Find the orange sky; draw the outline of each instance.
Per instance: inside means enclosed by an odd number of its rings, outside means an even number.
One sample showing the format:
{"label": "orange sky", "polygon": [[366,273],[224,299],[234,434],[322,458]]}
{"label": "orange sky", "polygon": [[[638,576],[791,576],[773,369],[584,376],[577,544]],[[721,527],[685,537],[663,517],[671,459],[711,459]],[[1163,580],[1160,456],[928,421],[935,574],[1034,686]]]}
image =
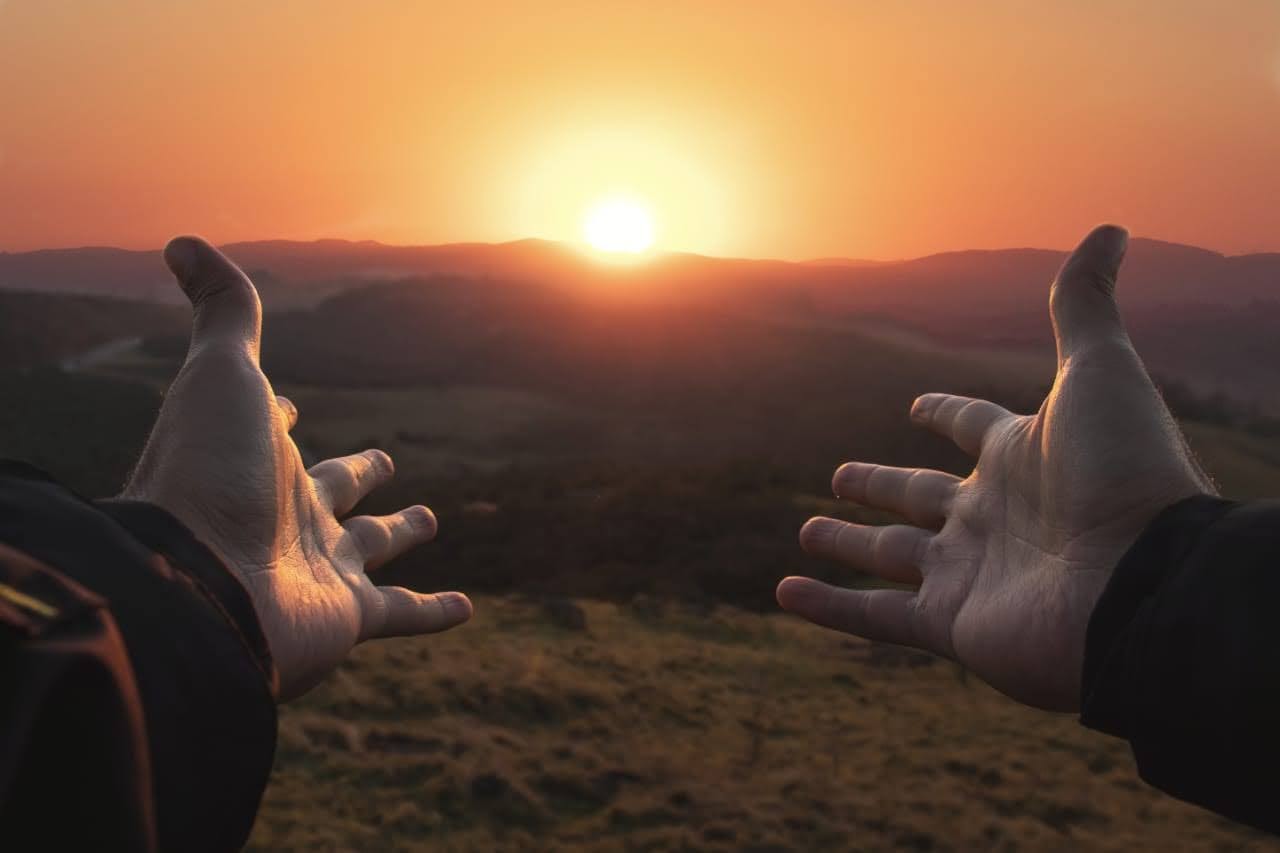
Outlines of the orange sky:
{"label": "orange sky", "polygon": [[178,231],[196,231],[216,240],[333,236],[417,243],[545,237],[576,240],[585,207],[613,191],[645,199],[655,214],[659,247],[755,257],[902,257],[949,249],[1022,245],[1067,247],[1093,222],[1116,219],[1142,234],[1234,252],[1280,248],[1280,4],[1273,0],[1034,0],[998,2],[807,0],[437,3],[378,0],[0,0],[0,249],[96,244],[153,248]]}

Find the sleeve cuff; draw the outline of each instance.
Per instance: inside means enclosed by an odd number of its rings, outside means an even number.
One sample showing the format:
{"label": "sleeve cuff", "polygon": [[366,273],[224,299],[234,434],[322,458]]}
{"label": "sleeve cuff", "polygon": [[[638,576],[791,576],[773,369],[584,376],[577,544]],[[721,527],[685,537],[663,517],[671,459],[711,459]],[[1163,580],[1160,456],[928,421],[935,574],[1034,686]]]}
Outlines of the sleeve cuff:
{"label": "sleeve cuff", "polygon": [[154,504],[130,499],[115,498],[95,501],[97,507],[123,527],[147,548],[165,557],[174,569],[183,573],[223,616],[245,644],[272,691],[273,696],[278,695],[278,678],[270,650],[248,591],[230,569],[176,517]]}
{"label": "sleeve cuff", "polygon": [[0,541],[81,585],[104,600],[120,636],[142,707],[159,848],[190,851],[239,849],[245,844],[273,763],[277,732],[274,667],[250,598],[233,573],[172,516],[157,507],[134,501],[89,502],[29,466],[0,463]]}
{"label": "sleeve cuff", "polygon": [[1174,504],[1162,511],[1149,525],[1121,559],[1095,607],[1088,626],[1083,671],[1080,721],[1086,726],[1121,738],[1131,738],[1136,708],[1145,689],[1142,683],[1143,666],[1135,659],[1145,643],[1138,634],[1149,620],[1140,617],[1151,608],[1153,599],[1168,576],[1174,573],[1195,547],[1201,533],[1237,505],[1233,502],[1209,496],[1194,496]]}

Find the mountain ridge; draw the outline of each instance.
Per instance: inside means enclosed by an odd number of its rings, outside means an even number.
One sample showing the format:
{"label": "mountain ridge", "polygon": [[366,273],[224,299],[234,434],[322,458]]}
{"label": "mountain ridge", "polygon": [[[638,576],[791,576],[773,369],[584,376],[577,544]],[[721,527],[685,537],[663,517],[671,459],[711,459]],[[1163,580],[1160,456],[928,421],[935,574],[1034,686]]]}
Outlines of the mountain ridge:
{"label": "mountain ridge", "polygon": [[[223,248],[256,279],[268,309],[308,304],[359,282],[448,276],[544,284],[646,299],[731,299],[745,304],[764,295],[762,305],[795,304],[797,299],[823,311],[867,313],[941,312],[959,317],[996,316],[1042,309],[1043,301],[1034,288],[1050,280],[1066,252],[1039,248],[979,249],[937,253],[912,259],[870,262],[844,258],[819,261],[725,258],[688,253],[665,253],[635,262],[611,263],[568,244],[536,239],[491,243],[470,242],[433,245],[398,245],[332,238],[318,241],[266,240],[229,243]],[[1146,238],[1133,238],[1120,290],[1121,304],[1147,308],[1171,305],[1246,305],[1254,301],[1280,302],[1280,253],[1225,255],[1208,249]],[[40,292],[62,292],[170,303],[182,301],[157,251],[86,247],[0,253],[0,289]]]}
{"label": "mountain ridge", "polygon": [[[588,251],[570,242],[533,237],[502,241],[460,241],[440,243],[392,243],[371,239],[325,237],[312,239],[272,238],[234,241],[218,244],[223,251],[277,249],[340,248],[374,249],[395,252],[417,252],[447,250],[499,250],[518,247],[538,247],[590,256]],[[937,258],[960,256],[984,256],[1014,253],[1049,253],[1064,255],[1070,250],[1036,246],[1010,246],[1006,247],[947,250],[897,258],[873,258],[840,256],[794,259],[709,254],[682,250],[660,251],[653,253],[652,258],[694,258],[734,263],[764,263],[803,267],[821,266],[842,267],[902,265]],[[24,258],[92,253],[114,256],[159,257],[161,247],[137,249],[101,244],[19,250],[0,249],[0,258]],[[1230,254],[1196,245],[1148,237],[1132,237],[1129,244],[1164,247],[1194,252],[1227,259],[1280,257],[1280,251],[1260,251]]]}

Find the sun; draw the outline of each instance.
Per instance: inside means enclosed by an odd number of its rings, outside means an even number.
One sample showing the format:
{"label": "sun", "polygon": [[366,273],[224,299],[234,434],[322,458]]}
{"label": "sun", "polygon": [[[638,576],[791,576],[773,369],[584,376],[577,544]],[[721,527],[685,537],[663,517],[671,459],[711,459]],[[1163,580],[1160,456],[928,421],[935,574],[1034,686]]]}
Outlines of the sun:
{"label": "sun", "polygon": [[633,199],[613,196],[599,201],[588,210],[583,221],[583,237],[587,244],[597,251],[611,253],[639,254],[649,249],[654,243],[654,229],[653,218],[645,205]]}

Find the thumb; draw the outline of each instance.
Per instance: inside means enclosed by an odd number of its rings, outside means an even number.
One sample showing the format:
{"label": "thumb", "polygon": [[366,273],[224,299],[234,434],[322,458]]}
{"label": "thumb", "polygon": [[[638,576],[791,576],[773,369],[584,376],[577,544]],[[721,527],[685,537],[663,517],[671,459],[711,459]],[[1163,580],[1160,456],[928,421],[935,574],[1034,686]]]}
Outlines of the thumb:
{"label": "thumb", "polygon": [[1101,225],[1091,231],[1065,261],[1051,288],[1050,309],[1057,347],[1059,365],[1069,357],[1102,343],[1119,341],[1128,342],[1115,299],[1116,279],[1128,245],[1128,232],[1116,225]]}
{"label": "thumb", "polygon": [[258,357],[261,325],[261,306],[257,292],[250,280],[233,262],[201,237],[181,236],[171,240],[162,251],[164,259],[193,306],[192,351],[209,344],[233,347],[246,347],[254,358]]}

